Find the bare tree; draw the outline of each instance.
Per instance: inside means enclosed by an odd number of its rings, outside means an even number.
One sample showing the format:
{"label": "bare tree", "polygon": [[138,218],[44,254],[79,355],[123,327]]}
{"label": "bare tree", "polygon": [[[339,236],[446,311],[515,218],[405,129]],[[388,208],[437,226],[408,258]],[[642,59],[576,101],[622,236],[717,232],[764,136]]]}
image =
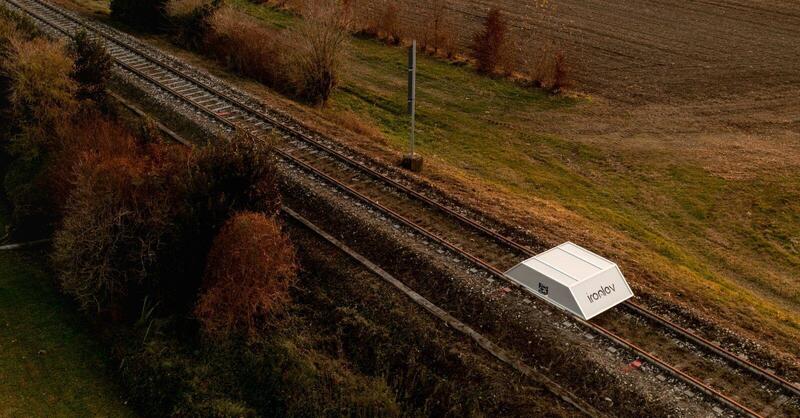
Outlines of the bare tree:
{"label": "bare tree", "polygon": [[499,9],[495,8],[490,11],[485,20],[484,27],[481,31],[475,35],[472,46],[473,56],[477,62],[478,70],[482,73],[491,74],[497,72],[498,69],[507,62],[508,44],[507,40],[509,31],[507,21]]}
{"label": "bare tree", "polygon": [[432,0],[432,12],[423,25],[421,40],[421,47],[433,53],[437,53],[443,51],[450,55],[454,54],[455,46],[455,41],[452,17],[448,12],[447,4],[445,0]]}
{"label": "bare tree", "polygon": [[348,30],[351,26],[352,16],[348,7],[340,1],[334,0],[327,0],[317,1],[307,0],[303,6],[304,21],[297,30],[296,37],[297,46],[294,57],[294,73],[296,88],[299,96],[304,99],[313,103],[323,103],[327,101],[338,82],[338,71],[349,36]]}

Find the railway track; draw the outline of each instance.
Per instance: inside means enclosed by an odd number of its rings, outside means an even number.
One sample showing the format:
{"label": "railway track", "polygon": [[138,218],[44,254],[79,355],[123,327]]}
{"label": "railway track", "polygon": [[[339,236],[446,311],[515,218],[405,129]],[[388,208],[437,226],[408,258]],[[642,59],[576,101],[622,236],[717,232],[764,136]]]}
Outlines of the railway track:
{"label": "railway track", "polygon": [[[0,0],[27,13],[34,19],[65,36],[70,36],[78,30],[86,30],[91,36],[103,39],[119,69],[135,76],[173,97],[225,130],[241,130],[257,135],[272,130],[284,139],[277,152],[284,160],[322,179],[424,237],[467,259],[488,275],[507,281],[502,271],[535,252],[463,215],[459,211],[428,197],[386,174],[384,170],[351,154],[347,150],[280,113],[248,99],[237,92],[221,86],[125,35],[98,23],[89,22],[40,0]],[[625,313],[610,312],[590,322],[572,318],[586,329],[628,349],[660,369],[733,410],[748,416],[789,415],[797,412],[800,387],[757,365],[635,303],[625,303]]]}

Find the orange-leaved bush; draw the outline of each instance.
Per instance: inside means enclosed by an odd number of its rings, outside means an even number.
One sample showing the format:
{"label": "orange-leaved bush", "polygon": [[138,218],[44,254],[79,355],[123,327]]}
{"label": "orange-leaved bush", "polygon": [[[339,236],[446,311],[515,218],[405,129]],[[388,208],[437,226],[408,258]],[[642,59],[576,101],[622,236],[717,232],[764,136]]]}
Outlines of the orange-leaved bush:
{"label": "orange-leaved bush", "polygon": [[206,334],[215,338],[223,338],[235,333],[255,334],[273,317],[281,312],[289,302],[289,289],[296,279],[297,267],[295,251],[287,236],[283,234],[278,223],[260,213],[242,212],[233,216],[223,227],[215,239],[209,254],[201,292],[195,311],[196,316]]}

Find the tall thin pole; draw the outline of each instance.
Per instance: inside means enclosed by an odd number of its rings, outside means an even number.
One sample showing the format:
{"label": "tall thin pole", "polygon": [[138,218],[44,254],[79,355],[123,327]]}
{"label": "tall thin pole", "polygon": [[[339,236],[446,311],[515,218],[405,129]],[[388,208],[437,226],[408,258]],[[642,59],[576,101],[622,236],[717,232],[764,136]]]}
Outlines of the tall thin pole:
{"label": "tall thin pole", "polygon": [[415,152],[415,102],[416,96],[415,92],[416,78],[416,41],[414,40],[410,49],[409,48],[408,65],[408,111],[410,115],[410,155],[413,159]]}

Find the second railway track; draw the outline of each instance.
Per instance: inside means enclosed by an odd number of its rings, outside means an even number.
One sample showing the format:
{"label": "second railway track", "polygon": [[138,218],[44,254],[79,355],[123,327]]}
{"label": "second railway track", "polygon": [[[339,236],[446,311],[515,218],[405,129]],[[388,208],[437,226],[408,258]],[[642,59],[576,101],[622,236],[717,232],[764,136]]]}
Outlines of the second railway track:
{"label": "second railway track", "polygon": [[[365,163],[316,133],[280,113],[253,102],[235,91],[216,85],[194,71],[115,30],[94,22],[90,22],[40,0],[0,0],[28,13],[33,18],[66,36],[85,29],[92,36],[104,40],[117,66],[195,109],[225,130],[243,130],[253,135],[274,130],[286,140],[278,146],[278,153],[283,159],[321,178],[425,237],[464,257],[487,274],[501,280],[507,280],[501,272],[521,259],[534,254],[532,250],[467,217],[450,207],[430,198],[386,174],[378,167]],[[780,416],[797,414],[800,389],[797,385],[755,364],[635,303],[626,303],[624,313],[610,312],[590,322],[572,318],[588,329],[633,352],[662,370],[739,413],[752,416]]]}

